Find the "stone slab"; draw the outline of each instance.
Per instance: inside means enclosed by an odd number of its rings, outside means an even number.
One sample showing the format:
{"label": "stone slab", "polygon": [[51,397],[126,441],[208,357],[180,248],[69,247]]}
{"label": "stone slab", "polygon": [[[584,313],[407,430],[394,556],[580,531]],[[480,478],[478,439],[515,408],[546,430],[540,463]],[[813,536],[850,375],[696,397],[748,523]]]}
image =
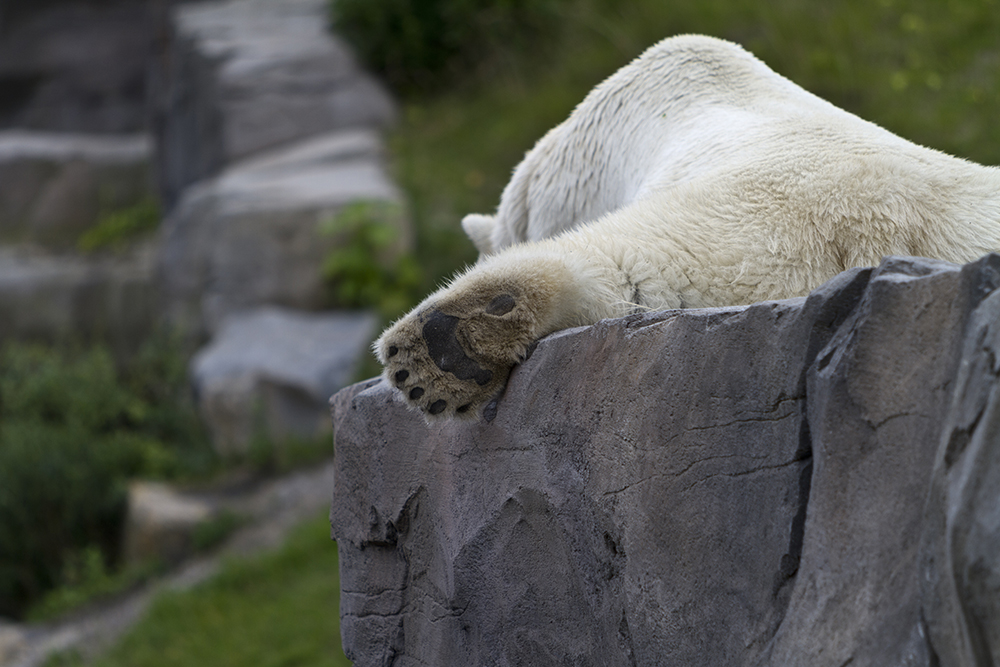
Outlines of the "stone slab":
{"label": "stone slab", "polygon": [[0,134],[0,241],[40,243],[63,249],[74,249],[79,236],[106,215],[154,198],[153,180],[150,171],[152,145],[148,136],[141,134],[114,136],[59,133],[4,129]]}
{"label": "stone slab", "polygon": [[210,428],[216,448],[225,455],[246,453],[259,428],[279,445],[289,437],[308,439],[323,437],[331,432],[328,403],[331,395],[350,382],[361,356],[365,354],[375,332],[376,317],[372,314],[341,312],[303,313],[275,307],[265,307],[230,316],[214,339],[192,359],[191,372],[201,410]]}
{"label": "stone slab", "polygon": [[341,625],[345,651],[358,667],[389,664],[789,666],[983,665],[996,663],[998,640],[998,448],[992,408],[998,388],[994,344],[1000,256],[992,255],[964,267],[914,258],[889,258],[878,267],[844,273],[803,299],[727,309],[670,311],[604,322],[544,338],[531,358],[515,369],[491,421],[424,424],[381,379],[344,389],[334,399],[336,472],[330,524],[341,555]]}
{"label": "stone slab", "polygon": [[136,480],[129,485],[126,517],[123,540],[123,556],[127,564],[138,565],[156,559],[173,566],[194,552],[194,534],[197,527],[212,517],[213,509],[209,503],[181,495],[166,484]]}
{"label": "stone slab", "polygon": [[[307,139],[227,169],[217,177],[191,188],[163,224],[163,241],[158,260],[160,284],[164,295],[166,315],[173,324],[199,338],[216,331],[221,321],[231,313],[267,304],[310,310],[322,309],[328,305],[328,293],[321,270],[325,255],[342,241],[321,231],[321,226],[346,205],[359,200],[401,202],[401,194],[385,172],[380,137],[372,130],[349,130]],[[401,219],[400,239],[405,245],[410,237],[408,221]]]}
{"label": "stone slab", "polygon": [[99,2],[67,0],[44,2],[37,0],[4,0],[0,44],[0,128],[18,127],[41,131],[113,134],[142,132],[147,122],[145,74],[154,34],[151,8],[175,0],[103,0]]}
{"label": "stone slab", "polygon": [[349,127],[383,127],[395,117],[394,104],[383,86],[360,69],[346,46],[328,30],[326,0],[226,0],[181,5],[173,9],[164,56],[153,74],[154,104],[154,126],[159,147],[159,171],[164,199],[171,208],[188,185],[218,172],[228,164],[303,138]]}
{"label": "stone slab", "polygon": [[27,246],[0,247],[0,340],[17,339],[36,339],[50,342],[100,340],[110,343],[117,352],[124,354],[135,350],[150,334],[156,320],[158,297],[154,279],[153,249],[148,243],[134,247],[125,254],[93,257],[51,253]]}

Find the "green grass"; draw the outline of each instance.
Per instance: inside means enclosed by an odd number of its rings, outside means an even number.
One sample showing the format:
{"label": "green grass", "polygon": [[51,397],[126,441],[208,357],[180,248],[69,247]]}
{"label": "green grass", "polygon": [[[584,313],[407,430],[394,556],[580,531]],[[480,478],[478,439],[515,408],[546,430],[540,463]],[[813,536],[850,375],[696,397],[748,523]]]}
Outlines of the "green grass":
{"label": "green grass", "polygon": [[164,564],[155,560],[130,566],[114,571],[109,570],[99,549],[90,547],[79,552],[73,553],[64,566],[64,577],[61,585],[45,593],[39,601],[28,608],[24,618],[31,623],[52,621],[97,600],[109,599],[127,592],[163,573],[165,569]]}
{"label": "green grass", "polygon": [[[100,667],[189,667],[193,665],[276,667],[335,667],[351,665],[341,650],[339,627],[339,588],[336,544],[329,539],[329,523],[325,515],[299,525],[281,550],[254,558],[228,560],[217,577],[188,591],[163,593],[154,600],[146,617],[128,633],[114,649],[95,663]],[[71,659],[56,657],[49,664],[73,663]]]}
{"label": "green grass", "polygon": [[77,247],[81,252],[88,253],[100,250],[122,251],[129,243],[144,235],[149,235],[158,227],[161,216],[158,203],[151,199],[146,199],[131,206],[106,213],[89,229],[80,236],[77,242]]}

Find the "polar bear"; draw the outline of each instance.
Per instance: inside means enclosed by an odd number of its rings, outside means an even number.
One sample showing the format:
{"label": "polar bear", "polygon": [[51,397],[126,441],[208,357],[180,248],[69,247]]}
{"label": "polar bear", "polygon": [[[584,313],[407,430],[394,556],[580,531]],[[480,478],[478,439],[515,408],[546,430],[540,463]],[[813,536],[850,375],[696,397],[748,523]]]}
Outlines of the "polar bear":
{"label": "polar bear", "polygon": [[536,339],[557,330],[646,310],[727,306],[803,295],[845,269],[877,264],[885,254],[920,255],[964,264],[1000,247],[1000,169],[983,166],[916,145],[836,107],[783,78],[738,45],[706,36],[679,36],[663,40],[593,89],[563,123],[543,136],[515,170],[494,216],[468,215],[462,225],[481,253],[479,261],[386,330],[373,345],[387,379],[428,419],[474,415],[504,388],[511,368],[525,358]]}

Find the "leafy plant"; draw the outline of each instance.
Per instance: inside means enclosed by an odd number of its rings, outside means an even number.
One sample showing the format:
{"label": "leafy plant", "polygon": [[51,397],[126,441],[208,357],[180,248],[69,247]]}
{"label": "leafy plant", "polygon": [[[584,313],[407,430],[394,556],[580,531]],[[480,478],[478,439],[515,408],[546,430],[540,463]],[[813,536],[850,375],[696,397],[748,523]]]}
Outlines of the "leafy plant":
{"label": "leafy plant", "polygon": [[378,201],[359,201],[347,206],[335,217],[322,226],[323,233],[336,236],[339,241],[337,248],[328,254],[323,264],[323,275],[330,283],[336,304],[352,308],[374,307],[384,314],[389,315],[400,312],[413,301],[421,286],[422,272],[413,254],[404,250],[400,231],[403,227],[404,210],[397,204]]}
{"label": "leafy plant", "polygon": [[93,553],[99,553],[104,566],[114,568],[125,510],[127,480],[132,477],[177,478],[205,475],[213,469],[215,460],[193,408],[184,398],[186,385],[168,372],[177,362],[168,360],[173,353],[168,345],[146,347],[126,369],[118,370],[107,348],[65,349],[9,342],[0,353],[0,615],[17,616],[49,590],[59,587],[90,590],[95,584],[83,574],[95,574]]}
{"label": "leafy plant", "polygon": [[105,557],[100,548],[92,545],[81,550],[72,552],[65,558],[60,586],[48,592],[36,603],[29,608],[25,616],[30,622],[42,622],[54,619],[93,600],[123,593],[146,581],[163,571],[163,563],[152,561],[128,567],[116,572],[105,562]]}
{"label": "leafy plant", "polygon": [[91,252],[102,249],[120,250],[128,243],[140,235],[156,228],[160,220],[160,209],[153,199],[146,199],[136,204],[104,215],[96,224],[81,235],[77,243],[78,249],[84,252]]}
{"label": "leafy plant", "polygon": [[252,435],[245,461],[250,470],[262,476],[282,474],[316,464],[330,457],[333,452],[331,435],[308,438],[292,435],[285,435],[279,442],[275,442],[263,427],[255,430]]}

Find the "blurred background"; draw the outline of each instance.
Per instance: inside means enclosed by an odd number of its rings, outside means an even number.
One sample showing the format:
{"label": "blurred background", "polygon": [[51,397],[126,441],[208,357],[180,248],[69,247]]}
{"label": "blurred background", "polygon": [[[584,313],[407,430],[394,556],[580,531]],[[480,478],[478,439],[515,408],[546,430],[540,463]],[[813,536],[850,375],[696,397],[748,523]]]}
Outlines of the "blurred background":
{"label": "blurred background", "polygon": [[[333,451],[326,400],[337,388],[379,372],[366,348],[382,327],[476,256],[458,224],[466,212],[492,212],[514,165],[542,134],[562,120],[593,86],[664,36],[700,32],[740,43],[785,77],[833,103],[920,144],[986,164],[1000,164],[1000,0],[699,0],[202,0],[0,0],[0,664],[196,665],[340,665],[336,552],[323,517]],[[140,595],[150,606],[97,648],[57,638]],[[222,565],[194,587],[149,594],[187,562],[221,560]],[[251,556],[235,537],[266,521],[282,523],[278,547]],[[291,510],[265,493],[306,498]]]}

